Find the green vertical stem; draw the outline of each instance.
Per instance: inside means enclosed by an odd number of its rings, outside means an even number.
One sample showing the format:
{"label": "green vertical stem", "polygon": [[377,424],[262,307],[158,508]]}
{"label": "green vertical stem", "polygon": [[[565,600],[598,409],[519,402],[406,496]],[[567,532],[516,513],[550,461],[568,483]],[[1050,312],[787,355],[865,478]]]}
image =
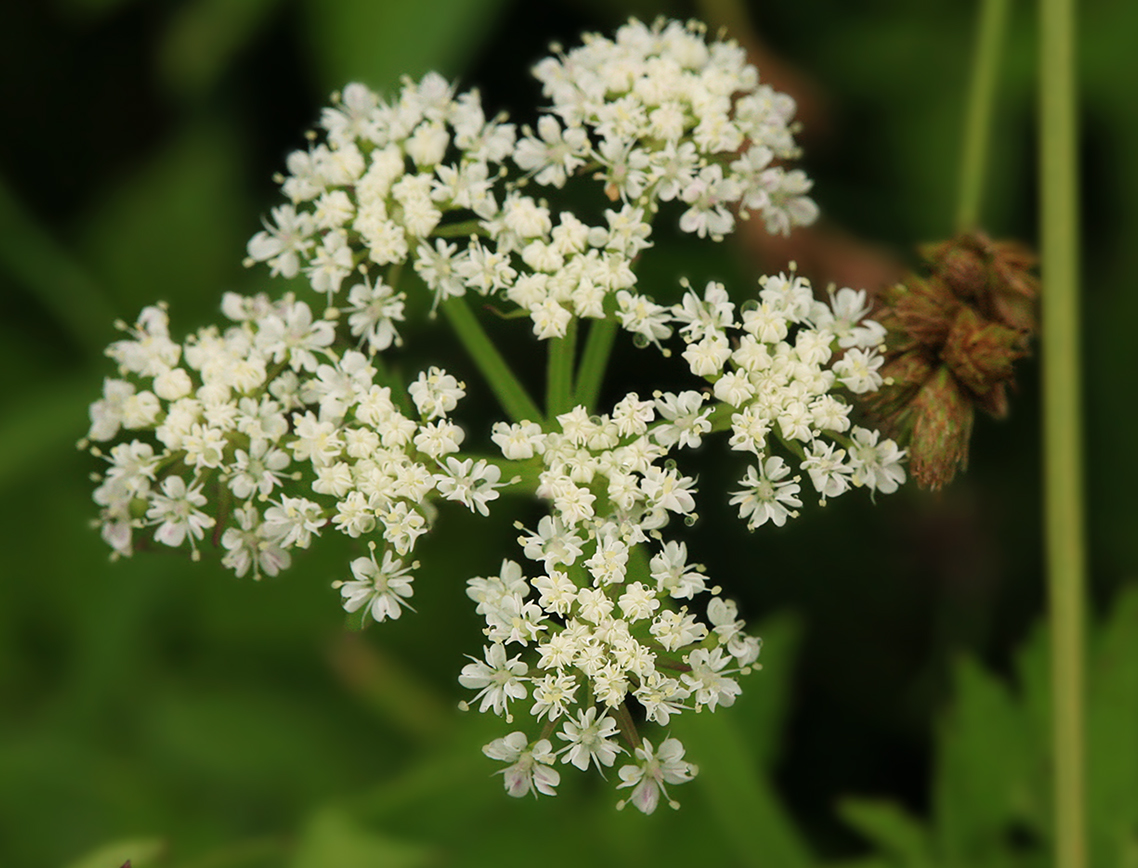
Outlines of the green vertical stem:
{"label": "green vertical stem", "polygon": [[1059,868],[1083,868],[1087,865],[1085,801],[1084,662],[1085,577],[1080,386],[1079,367],[1077,135],[1073,0],[1040,0],[1040,111],[1043,433],[1045,488],[1045,531],[1052,647],[1053,729],[1056,863]]}
{"label": "green vertical stem", "polygon": [[557,416],[573,408],[573,370],[574,366],[577,334],[577,317],[571,317],[564,337],[549,339],[549,357],[547,373],[547,392],[546,409],[550,422]]}
{"label": "green vertical stem", "polygon": [[617,323],[609,319],[599,319],[591,321],[577,376],[575,399],[577,403],[585,406],[590,412],[594,413],[618,327]]}
{"label": "green vertical stem", "polygon": [[507,414],[516,422],[527,420],[541,424],[544,417],[504,359],[490,340],[463,297],[453,297],[442,303],[441,308],[464,347],[486,379],[492,391]]}
{"label": "green vertical stem", "polygon": [[960,232],[972,230],[979,226],[983,194],[986,177],[1000,56],[1003,50],[1010,0],[981,0],[979,6],[968,109],[964,132],[956,229]]}

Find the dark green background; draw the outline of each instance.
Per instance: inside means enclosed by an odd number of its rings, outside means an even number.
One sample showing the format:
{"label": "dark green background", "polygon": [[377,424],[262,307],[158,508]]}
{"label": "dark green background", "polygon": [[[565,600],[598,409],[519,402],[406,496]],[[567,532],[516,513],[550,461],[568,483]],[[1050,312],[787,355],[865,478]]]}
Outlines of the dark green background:
{"label": "dark green background", "polygon": [[[505,731],[493,720],[458,714],[456,674],[481,638],[462,585],[510,553],[513,518],[534,519],[534,507],[510,500],[489,525],[445,508],[416,587],[417,615],[349,636],[331,582],[344,574],[348,548],[326,539],[282,577],[255,585],[206,562],[150,554],[114,564],[90,523],[93,459],[74,450],[109,364],[100,351],[143,304],[166,299],[180,334],[214,319],[222,291],[280,290],[259,270],[241,268],[245,242],[278,197],[272,178],[333,89],[355,79],[389,92],[401,76],[436,69],[482,91],[487,106],[533,121],[539,93],[526,71],[554,39],[570,47],[583,29],[610,31],[628,16],[713,14],[684,4],[430,0],[413,3],[316,0],[47,0],[0,6],[0,504],[0,866],[46,866],[167,866],[505,864],[674,864],[688,855],[726,864],[791,864],[775,855],[792,825],[818,856],[853,856],[865,847],[833,810],[841,795],[881,795],[926,810],[934,724],[950,701],[950,662],[969,653],[1002,670],[1042,609],[1037,364],[1024,362],[1008,422],[978,422],[969,474],[937,497],[911,489],[871,505],[855,493],[778,530],[747,534],[714,494],[731,486],[740,469],[709,455],[700,470],[704,520],[686,535],[697,557],[767,633],[766,670],[749,678],[729,732],[703,732],[707,784],[686,786],[679,815],[614,813],[612,785],[569,774],[556,801],[508,800],[477,746]],[[911,264],[913,245],[951,232],[974,21],[971,3],[814,0],[752,6],[749,17],[768,47],[816,88],[822,123],[802,136],[818,202],[831,224]],[[1138,233],[1133,202],[1138,190],[1138,67],[1132,59],[1138,4],[1091,0],[1081,10],[1085,375],[1090,562],[1095,608],[1103,609],[1136,569],[1134,342],[1138,297],[1127,256]],[[1034,240],[1036,234],[1034,9],[1016,1],[1001,78],[984,221],[994,235]],[[727,278],[744,293],[764,265],[756,252],[736,244],[696,246],[680,241],[658,252],[643,279],[663,298],[679,276]],[[625,346],[616,358],[642,387],[644,354]],[[521,327],[512,357],[539,371]],[[783,825],[755,829],[761,800]],[[716,770],[714,744],[744,748]],[[468,367],[472,407],[489,396]],[[129,846],[76,863],[102,845],[126,839]],[[406,369],[442,351],[442,347],[402,359]]]}

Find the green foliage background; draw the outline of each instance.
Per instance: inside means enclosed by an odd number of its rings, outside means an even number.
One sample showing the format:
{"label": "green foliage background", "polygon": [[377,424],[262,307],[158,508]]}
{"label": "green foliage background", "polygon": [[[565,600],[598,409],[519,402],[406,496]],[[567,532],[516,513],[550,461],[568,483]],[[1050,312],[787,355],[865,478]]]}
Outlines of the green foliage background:
{"label": "green foliage background", "polygon": [[[0,9],[0,379],[0,866],[141,867],[645,864],[930,866],[1041,865],[1048,841],[1044,637],[1031,628],[1042,611],[1036,369],[1026,362],[1009,422],[978,424],[970,473],[938,497],[910,490],[870,507],[850,496],[781,530],[747,535],[723,505],[708,504],[691,544],[764,637],[764,671],[751,677],[736,709],[676,725],[702,771],[677,814],[614,813],[612,787],[568,775],[556,801],[508,800],[477,747],[500,733],[497,721],[458,713],[456,674],[481,637],[461,589],[467,576],[495,569],[528,505],[515,502],[488,525],[445,510],[416,588],[417,614],[361,635],[347,633],[331,582],[344,572],[348,551],[326,541],[276,581],[240,582],[215,564],[152,554],[113,564],[89,523],[92,459],[73,450],[109,366],[100,351],[116,335],[111,324],[159,298],[169,301],[175,326],[187,331],[214,318],[221,292],[267,289],[264,271],[241,268],[245,242],[277,197],[271,180],[333,89],[357,78],[382,91],[432,68],[482,90],[487,103],[530,121],[539,95],[525,73],[553,39],[572,46],[582,29],[610,31],[629,15],[717,15],[717,4],[493,0],[167,0],[44,0]],[[1098,617],[1112,620],[1093,640],[1091,764],[1095,865],[1138,865],[1138,601],[1121,593],[1138,568],[1133,337],[1138,305],[1127,255],[1138,232],[1138,105],[1133,98],[1138,4],[1089,0],[1082,5],[1085,345],[1092,588]],[[803,137],[819,203],[833,224],[912,262],[912,245],[950,233],[975,10],[954,0],[790,3],[752,5],[749,16],[769,48],[814,83],[826,122]],[[985,222],[995,236],[1035,237],[1034,10],[1019,0],[1003,64]],[[744,287],[760,273],[753,251],[674,245],[645,277],[662,296],[679,276],[728,278]],[[701,479],[706,500],[736,472],[712,462]],[[472,405],[489,398],[471,370]],[[633,371],[641,358],[627,348],[617,362]],[[428,353],[451,353],[438,336]]]}

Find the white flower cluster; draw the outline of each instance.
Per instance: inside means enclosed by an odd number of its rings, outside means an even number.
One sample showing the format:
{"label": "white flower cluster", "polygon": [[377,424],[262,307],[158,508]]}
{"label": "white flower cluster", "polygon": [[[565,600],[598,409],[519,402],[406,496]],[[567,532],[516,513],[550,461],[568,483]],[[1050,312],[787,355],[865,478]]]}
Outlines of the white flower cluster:
{"label": "white flower cluster", "polygon": [[733,41],[705,42],[702,24],[660,20],[650,27],[634,20],[618,30],[613,41],[592,33],[582,45],[561,56],[544,59],[534,70],[552,104],[552,114],[540,120],[536,134],[526,129],[513,158],[540,183],[561,186],[569,173],[581,166],[598,166],[610,198],[641,203],[653,211],[659,202],[679,201],[687,206],[679,222],[681,230],[717,240],[735,228],[731,208],[760,212],[770,232],[786,233],[794,226],[808,225],[817,218],[817,206],[805,195],[813,185],[801,170],[787,170],[779,163],[799,156],[793,137],[794,99],[759,83],[757,69],[746,62],[745,51]]}
{"label": "white flower cluster", "polygon": [[[776,233],[814,221],[809,179],[783,164],[796,157],[792,99],[769,90],[733,42],[706,42],[700,25],[629,22],[611,41],[597,35],[534,68],[552,105],[533,130],[486,117],[477,91],[459,95],[436,73],[405,85],[391,103],[353,83],[322,114],[311,148],[290,154],[281,187],[289,200],[248,243],[248,263],[266,262],[274,275],[305,278],[327,305],[322,317],[290,292],[282,298],[224,296],[225,328],[205,327],[182,343],[171,339],[165,307],[148,307],[107,352],[119,368],[92,407],[87,445],[109,465],[95,490],[103,536],[118,556],[155,544],[197,550],[207,536],[237,576],[275,576],[314,538],[330,530],[361,541],[349,579],[335,582],[345,610],[379,622],[399,617],[413,595],[413,553],[443,499],[485,516],[504,484],[501,467],[517,467],[550,512],[518,540],[529,567],[506,558],[496,576],[473,578],[466,589],[485,621],[486,647],[460,674],[478,707],[511,721],[522,702],[537,737],[519,729],[483,748],[504,764],[505,789],[512,795],[556,792],[560,764],[602,771],[626,756],[617,776],[631,803],[647,813],[696,772],[677,739],[648,740],[636,720],[665,727],[674,713],[732,705],[761,647],[680,541],[663,537],[672,518],[695,521],[695,480],[678,470],[671,454],[730,430],[729,446],[754,458],[732,500],[751,529],[797,515],[800,487],[786,459],[797,459],[824,501],[856,486],[888,494],[906,478],[896,444],[853,424],[843,392],[858,395],[880,386],[882,328],[869,320],[865,294],[842,288],[823,304],[798,275],[764,278],[758,299],[737,310],[718,283],[664,307],[637,293],[634,264],[651,245],[651,225],[663,205],[675,201],[681,230],[718,241],[752,210]],[[606,350],[575,366],[573,339],[551,344],[549,408],[543,418],[460,298],[470,292],[517,307],[538,339],[565,338],[578,318],[616,321],[641,345],[657,345],[679,331],[685,360],[702,388],[623,398],[603,417],[567,398],[598,384]],[[453,376],[432,366],[406,388],[387,376],[382,356],[401,344],[408,286],[418,282],[448,312],[462,341],[515,421],[494,424],[491,436],[505,461],[463,454],[464,431],[450,418],[466,388]],[[526,193],[537,186],[554,195],[574,176],[601,180],[610,208],[595,226]]]}
{"label": "white flower cluster", "polygon": [[433,367],[411,384],[405,415],[389,387],[376,384],[376,370],[359,351],[333,352],[333,324],[313,318],[308,305],[288,296],[274,303],[263,296],[247,299],[227,294],[223,308],[233,324],[223,331],[209,326],[180,345],[169,337],[167,316],[163,307],[146,307],[126,339],[113,343],[107,352],[118,364],[120,378],[105,380],[103,397],[91,406],[88,440],[101,443],[114,439],[121,429],[144,436],[114,445],[105,456],[110,465],[93,497],[100,506],[102,534],[117,554],[129,555],[149,538],[171,548],[188,544],[195,556],[207,529],[226,552],[222,562],[239,576],[275,575],[290,565],[292,548],[305,548],[328,528],[357,539],[374,533],[386,544],[381,564],[373,553],[350,564],[355,580],[339,584],[347,611],[363,609],[377,621],[398,617],[411,592],[405,561],[432,520],[432,498],[456,501],[482,514],[498,495],[501,471],[495,466],[456,457],[465,432],[447,417],[464,393],[463,383]]}
{"label": "white flower cluster", "polygon": [[[546,59],[534,69],[553,103],[535,132],[486,117],[476,90],[455,97],[451,86],[435,73],[406,84],[390,105],[359,83],[349,85],[319,121],[325,140],[288,158],[289,175],[280,179],[290,203],[273,209],[272,222],[248,242],[248,263],[266,261],[274,273],[290,278],[302,272],[332,308],[349,312],[350,332],[375,353],[397,343],[405,296],[392,285],[408,262],[438,303],[473,292],[513,303],[528,313],[538,338],[564,337],[571,317],[602,318],[620,305],[624,326],[637,332],[634,260],[650,244],[651,222],[661,202],[683,202],[680,229],[718,240],[734,228],[733,210],[759,210],[772,232],[812,222],[818,210],[805,194],[811,183],[800,170],[786,170],[779,162],[798,156],[790,127],[794,101],[758,83],[757,73],[734,42],[706,43],[698,27],[661,22],[651,28],[632,20],[612,42],[595,35],[565,57]],[[605,211],[605,226],[591,226],[521,192],[526,182],[560,189],[572,174],[599,172],[619,210]],[[507,163],[514,164],[527,175],[510,180]],[[349,283],[346,302],[337,300]]]}
{"label": "white flower cluster", "polygon": [[711,430],[707,416],[730,417],[730,448],[755,456],[732,500],[752,530],[768,522],[782,526],[801,504],[799,479],[782,456],[770,454],[774,444],[798,459],[823,503],[855,487],[867,487],[871,492],[892,493],[905,481],[904,452],[891,440],[879,440],[878,432],[851,424],[851,405],[833,392],[838,386],[855,395],[877,390],[882,383],[884,329],[871,319],[865,292],[844,288],[830,294],[829,304],[816,299],[808,280],[793,273],[761,278],[759,298],[743,305],[739,318],[722,284],[709,282],[702,298],[689,287],[681,303],[667,310],[685,342],[683,356],[693,374],[707,380],[718,407],[701,411],[706,395],[690,390],[668,404],[667,413],[675,418],[676,438],[692,438],[694,432]]}
{"label": "white flower cluster", "polygon": [[[678,711],[731,705],[741,690],[733,675],[747,672],[759,655],[759,640],[746,635],[735,605],[710,587],[701,565],[690,563],[685,543],[662,540],[659,532],[673,516],[694,518],[694,480],[662,462],[672,446],[686,445],[667,409],[681,399],[673,394],[646,401],[630,393],[608,415],[590,418],[582,406],[558,417],[558,431],[545,433],[531,422],[496,426],[494,437],[508,459],[541,459],[539,494],[551,502],[551,514],[518,540],[528,560],[540,566],[529,578],[517,562],[505,560],[497,576],[471,579],[467,591],[486,620],[484,658],[465,666],[459,682],[475,691],[479,708],[513,720],[509,703],[532,699],[531,716],[547,730],[533,743],[520,730],[485,747],[488,756],[509,762],[504,785],[513,796],[533,791],[551,794],[559,779],[553,758],[582,769],[610,767],[626,749],[615,741],[619,733],[635,751],[635,763],[620,768],[620,787],[636,787],[630,801],[647,812],[655,807],[664,783],[679,783],[694,774],[677,739],[667,739],[658,752],[639,736],[626,703],[634,701],[649,722],[665,726]],[[704,593],[711,595],[704,621],[689,605]],[[554,751],[548,738],[554,731],[562,745]]]}

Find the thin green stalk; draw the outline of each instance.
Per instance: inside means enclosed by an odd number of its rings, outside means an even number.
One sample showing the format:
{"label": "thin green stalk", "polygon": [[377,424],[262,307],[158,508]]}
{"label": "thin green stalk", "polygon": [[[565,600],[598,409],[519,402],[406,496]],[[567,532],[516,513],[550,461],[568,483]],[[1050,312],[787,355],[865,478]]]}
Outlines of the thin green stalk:
{"label": "thin green stalk", "polygon": [[591,413],[595,409],[618,327],[614,320],[606,319],[600,319],[591,321],[577,376],[575,399],[578,404],[583,404]]}
{"label": "thin green stalk", "polygon": [[1083,510],[1078,283],[1079,257],[1074,33],[1075,19],[1072,0],[1040,0],[1040,115],[1043,422],[1045,493],[1045,529],[1052,655],[1053,728],[1056,865],[1060,868],[1084,868],[1087,864],[1085,780],[1084,670],[1085,568]]}
{"label": "thin green stalk", "polygon": [[466,238],[472,235],[487,235],[486,231],[479,220],[469,220],[456,223],[439,226],[435,228],[431,234],[435,237],[441,238],[460,237]]}
{"label": "thin green stalk", "polygon": [[982,0],[979,6],[968,110],[963,141],[956,229],[961,232],[976,229],[980,223],[980,214],[986,175],[1000,57],[1003,49],[1010,0]]}
{"label": "thin green stalk", "polygon": [[546,407],[549,419],[553,420],[556,416],[569,411],[573,406],[573,370],[575,358],[577,331],[577,317],[572,317],[569,322],[565,336],[561,338],[553,338],[549,340],[549,358],[547,372],[547,388]]}
{"label": "thin green stalk", "polygon": [[441,307],[463,346],[479,368],[502,407],[515,422],[527,420],[541,424],[544,419],[543,415],[485,332],[463,297],[454,297],[442,303]]}

